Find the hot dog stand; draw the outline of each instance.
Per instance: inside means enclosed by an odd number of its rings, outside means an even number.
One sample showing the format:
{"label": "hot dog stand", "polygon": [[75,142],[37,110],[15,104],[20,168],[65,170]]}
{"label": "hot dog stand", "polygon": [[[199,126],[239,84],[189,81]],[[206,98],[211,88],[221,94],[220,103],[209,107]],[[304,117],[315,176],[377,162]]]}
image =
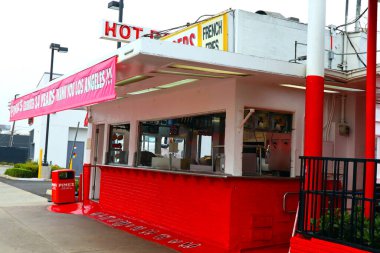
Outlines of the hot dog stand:
{"label": "hot dog stand", "polygon": [[[189,27],[162,40],[142,38],[120,48],[113,54],[104,57],[103,63],[112,64],[105,67],[92,66],[90,75],[80,72],[84,79],[76,79],[67,81],[71,96],[76,97],[91,91],[114,88],[106,97],[86,103],[86,99],[80,99],[87,108],[89,125],[86,154],[87,162],[84,168],[84,182],[83,197],[86,204],[94,204],[109,212],[132,217],[220,248],[225,252],[256,252],[288,248],[293,226],[299,187],[299,162],[297,158],[302,154],[304,127],[304,90],[286,88],[283,84],[303,85],[305,80],[305,65],[235,52],[240,44],[236,34],[233,12],[229,11],[208,21]],[[19,105],[23,100],[16,100],[11,115],[17,119]],[[59,92],[56,98],[66,99],[65,88],[57,88]],[[69,75],[56,81],[65,82]],[[355,100],[360,101],[361,97],[351,96]],[[199,36],[203,30],[208,36]],[[47,110],[36,113],[42,116]],[[336,99],[331,94],[327,98]],[[249,15],[243,12],[239,16]],[[357,114],[355,120],[361,120]]]}

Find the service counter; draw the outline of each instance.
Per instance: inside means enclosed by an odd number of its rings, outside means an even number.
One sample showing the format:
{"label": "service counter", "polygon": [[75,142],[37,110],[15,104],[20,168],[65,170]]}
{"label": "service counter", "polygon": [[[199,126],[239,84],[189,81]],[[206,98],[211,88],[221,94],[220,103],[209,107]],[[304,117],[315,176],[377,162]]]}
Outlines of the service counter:
{"label": "service counter", "polygon": [[266,177],[261,176],[237,177],[223,174],[143,168],[139,168],[103,165],[98,165],[101,171],[99,205],[106,210],[137,218],[151,224],[157,225],[198,240],[223,247],[228,253],[232,250],[250,249],[288,244],[290,239],[293,226],[299,187],[299,180],[292,178]]}

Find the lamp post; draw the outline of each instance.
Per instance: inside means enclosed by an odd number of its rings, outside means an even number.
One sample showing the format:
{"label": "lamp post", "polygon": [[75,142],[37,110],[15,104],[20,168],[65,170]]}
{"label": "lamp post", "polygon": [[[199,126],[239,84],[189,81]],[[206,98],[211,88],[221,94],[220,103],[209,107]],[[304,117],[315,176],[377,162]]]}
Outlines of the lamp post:
{"label": "lamp post", "polygon": [[[68,52],[68,48],[64,47],[61,47],[60,44],[51,43],[50,45],[51,53],[50,75],[50,76],[49,80],[52,81],[53,79],[53,71],[54,55],[54,51],[57,51],[61,53],[66,53]],[[47,161],[48,142],[49,131],[50,115],[49,113],[47,116],[46,129],[45,148],[43,163],[43,166],[47,166],[49,165]]]}
{"label": "lamp post", "polygon": [[[124,5],[123,0],[118,0],[120,1],[112,1],[108,3],[108,7],[109,9],[118,10],[119,12],[119,17],[118,22],[121,23],[123,19],[123,11]],[[117,48],[120,48],[121,46],[121,42],[117,42]]]}
{"label": "lamp post", "polygon": [[[15,129],[15,121],[13,121],[11,132],[10,138],[9,141],[9,147],[12,147],[13,145],[14,127]],[[14,101],[17,97],[17,96],[21,95],[19,94],[15,94],[14,97]]]}

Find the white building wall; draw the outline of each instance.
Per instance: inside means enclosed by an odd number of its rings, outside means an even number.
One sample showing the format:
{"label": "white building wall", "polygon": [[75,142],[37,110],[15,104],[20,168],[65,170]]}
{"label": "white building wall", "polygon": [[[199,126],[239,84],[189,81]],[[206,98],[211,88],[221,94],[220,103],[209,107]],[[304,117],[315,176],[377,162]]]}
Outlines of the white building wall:
{"label": "white building wall", "polygon": [[[236,10],[235,33],[236,37],[235,44],[235,52],[244,54],[253,55],[261,57],[285,61],[289,61],[295,59],[295,42],[307,44],[307,24],[297,22],[284,19],[276,18],[266,15],[262,15],[241,10]],[[343,35],[339,34],[333,34],[333,52],[342,54],[342,41]],[[302,56],[306,56],[307,45],[298,44],[297,49],[297,57]],[[332,64],[332,69],[337,69],[342,60],[341,55],[335,55]],[[330,51],[330,32],[326,29],[325,36],[325,49]],[[328,53],[329,52],[325,51],[325,67],[328,68],[329,64]],[[299,63],[306,64],[306,61],[299,61]]]}
{"label": "white building wall", "polygon": [[[234,24],[235,29],[232,33],[236,36],[233,42],[234,48],[231,52],[239,53],[273,59],[287,61],[291,60],[295,58],[295,42],[307,44],[307,24],[301,23],[294,21],[263,15],[241,10],[236,10],[234,15],[235,19]],[[344,34],[336,30],[332,36],[333,42],[332,50],[334,54],[331,64],[332,69],[342,70],[342,65],[344,66],[343,70],[351,70],[365,67],[361,62],[355,52],[365,54],[359,54],[364,63],[366,63],[367,33],[361,32],[352,32],[348,31],[348,35],[351,39],[352,45]],[[329,68],[329,51],[331,50],[330,41],[330,31],[326,27],[325,36],[325,68]],[[297,47],[297,57],[306,55],[307,46],[300,44]],[[377,53],[377,62],[380,62],[380,52]],[[306,64],[306,61],[299,61],[297,63]],[[380,48],[380,40],[377,40],[378,48]],[[345,56],[341,56],[344,53],[350,54]],[[356,48],[353,50],[352,44]]]}
{"label": "white building wall", "polygon": [[[49,139],[48,146],[47,161],[62,167],[66,167],[67,149],[68,141],[73,141],[76,129],[77,123],[80,122],[77,141],[85,142],[86,146],[87,132],[87,127],[84,127],[84,121],[86,114],[86,110],[68,110],[57,113],[50,114]],[[45,150],[46,124],[46,116],[41,116],[35,118],[32,128],[34,131],[34,145],[35,147],[33,160],[38,161],[40,149]]]}

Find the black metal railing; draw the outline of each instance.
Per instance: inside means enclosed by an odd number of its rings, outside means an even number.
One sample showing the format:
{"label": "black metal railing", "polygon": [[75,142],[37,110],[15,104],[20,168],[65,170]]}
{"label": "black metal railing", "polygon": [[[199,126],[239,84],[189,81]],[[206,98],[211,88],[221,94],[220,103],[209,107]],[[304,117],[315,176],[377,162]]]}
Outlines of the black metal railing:
{"label": "black metal railing", "polygon": [[377,170],[380,160],[374,159],[328,158],[326,157],[311,157],[301,156],[301,180],[299,211],[297,225],[297,232],[301,234],[352,246],[374,252],[380,252],[380,208],[379,204],[380,196],[379,187],[374,187],[373,192],[369,193],[365,193],[366,185],[366,172],[370,170],[374,170],[374,175],[372,183],[376,186],[376,178]]}

